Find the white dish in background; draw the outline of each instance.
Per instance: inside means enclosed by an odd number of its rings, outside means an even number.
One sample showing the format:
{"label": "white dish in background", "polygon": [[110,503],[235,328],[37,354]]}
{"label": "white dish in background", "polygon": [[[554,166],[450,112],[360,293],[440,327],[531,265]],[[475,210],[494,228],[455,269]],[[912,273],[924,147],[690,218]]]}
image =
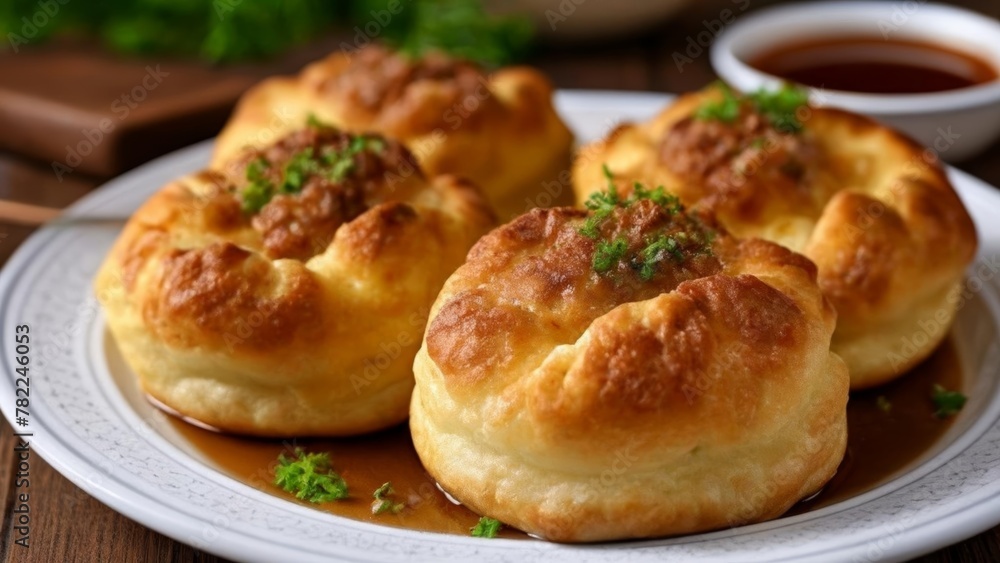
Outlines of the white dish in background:
{"label": "white dish in background", "polygon": [[[758,11],[742,17],[720,35],[711,48],[712,67],[723,80],[743,92],[780,85],[782,79],[753,68],[746,61],[776,47],[810,41],[848,37],[866,37],[921,41],[952,47],[982,58],[996,69],[1000,69],[1000,22],[972,11],[940,4],[913,2],[828,1],[785,5]],[[950,91],[915,94],[876,94],[812,89],[814,103],[839,107],[879,119],[908,134],[925,146],[932,147],[946,161],[955,162],[974,156],[1000,138],[1000,82],[999,78],[987,83]]]}
{"label": "white dish in background", "polygon": [[[483,539],[405,530],[351,520],[296,504],[254,489],[219,472],[167,424],[166,416],[145,402],[107,334],[90,282],[119,229],[111,226],[86,224],[43,228],[21,246],[0,275],[0,339],[12,344],[15,325],[30,324],[32,337],[30,425],[32,448],[78,486],[122,514],[180,541],[231,559],[257,561],[411,561],[472,560],[478,563],[533,561],[551,563],[687,560],[710,562],[847,561],[900,561],[968,537],[1000,523],[1000,387],[996,377],[1000,362],[1000,277],[978,280],[973,298],[961,309],[954,332],[969,401],[939,444],[892,481],[847,501],[808,513],[751,526],[669,539],[577,546],[523,540]],[[168,180],[206,165],[212,145],[206,141],[152,162],[112,181],[71,208],[70,216],[127,215]],[[666,96],[604,92],[560,92],[557,107],[584,142],[604,135],[619,118],[644,119],[658,112],[668,100]],[[973,215],[981,238],[980,258],[1000,256],[1000,195],[994,188],[953,169],[950,176]],[[0,397],[14,397],[12,346],[4,345],[1,353],[5,374],[0,380]],[[13,420],[13,400],[0,402],[7,420]]]}

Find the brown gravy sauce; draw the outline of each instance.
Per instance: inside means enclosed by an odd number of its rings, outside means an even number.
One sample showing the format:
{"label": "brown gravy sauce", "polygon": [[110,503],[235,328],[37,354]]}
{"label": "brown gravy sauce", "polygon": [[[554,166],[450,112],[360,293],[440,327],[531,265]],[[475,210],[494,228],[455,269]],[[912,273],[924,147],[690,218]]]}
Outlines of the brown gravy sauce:
{"label": "brown gravy sauce", "polygon": [[[452,503],[436,488],[434,479],[424,470],[413,447],[406,424],[376,434],[344,439],[294,439],[281,441],[225,435],[193,425],[174,417],[168,417],[175,429],[222,472],[260,490],[348,518],[409,529],[466,535],[480,517],[466,508]],[[932,447],[951,425],[951,419],[937,419],[930,397],[933,385],[938,383],[951,390],[962,389],[961,371],[954,346],[949,339],[924,362],[903,378],[877,389],[852,394],[848,406],[849,438],[846,456],[836,475],[818,495],[793,507],[788,514],[800,514],[839,502],[867,491],[885,482]],[[335,469],[347,480],[350,491],[349,499],[316,505],[299,501],[273,484],[273,470],[280,452],[291,453],[297,446],[313,452],[329,452]],[[393,500],[407,502],[407,508],[399,514],[371,515],[372,492],[388,480],[397,492]],[[529,538],[524,533],[505,527],[500,536],[511,538]],[[878,396],[884,396],[892,406],[888,414],[878,407]]]}
{"label": "brown gravy sauce", "polygon": [[854,92],[886,94],[925,93],[954,90],[988,82],[997,79],[997,71],[993,66],[972,54],[938,44],[871,37],[845,37],[840,38],[785,44],[746,61],[752,66],[764,72],[812,87]]}

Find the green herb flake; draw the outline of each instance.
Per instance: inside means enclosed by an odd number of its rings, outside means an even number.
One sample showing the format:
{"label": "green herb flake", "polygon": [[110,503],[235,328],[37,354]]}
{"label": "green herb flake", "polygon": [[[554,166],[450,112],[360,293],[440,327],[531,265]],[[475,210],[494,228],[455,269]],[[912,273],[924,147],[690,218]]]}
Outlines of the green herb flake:
{"label": "green herb flake", "polygon": [[721,90],[723,97],[721,100],[709,100],[703,103],[695,112],[694,117],[699,120],[714,120],[726,123],[733,123],[739,116],[741,100],[729,86],[721,82],[716,86]]}
{"label": "green herb flake", "polygon": [[[685,254],[712,255],[711,246],[715,233],[704,225],[697,216],[684,215],[685,209],[678,197],[667,192],[662,185],[650,190],[639,182],[634,182],[631,194],[623,200],[617,192],[614,176],[609,167],[605,164],[602,171],[608,182],[607,191],[592,193],[584,204],[590,213],[583,225],[577,230],[581,235],[596,241],[592,262],[594,272],[602,273],[612,270],[621,262],[626,259],[642,280],[647,281],[653,278],[658,270],[658,265],[666,256],[680,263],[685,259]],[[665,233],[648,240],[645,247],[627,258],[629,240],[621,235],[613,241],[602,239],[601,228],[616,209],[626,209],[642,201],[650,201],[672,217],[681,216],[670,221],[679,221],[681,228],[669,236]]]}
{"label": "green herb flake", "polygon": [[[799,133],[803,128],[798,116],[799,109],[807,105],[809,96],[806,90],[786,83],[776,90],[761,89],[749,94],[739,95],[726,85],[719,83],[719,87],[723,96],[722,100],[707,100],[694,113],[695,119],[720,121],[726,123],[733,123],[739,116],[741,107],[745,104],[750,104],[757,113],[766,117],[777,131],[785,133]],[[750,144],[755,148],[762,148],[763,141],[756,145],[758,138]]]}
{"label": "green herb flake", "polygon": [[301,168],[292,166],[286,169],[284,182],[281,187],[281,192],[287,194],[292,194],[300,192],[306,177],[305,171]]}
{"label": "green herb flake", "polygon": [[[381,152],[387,147],[385,141],[379,137],[359,136],[353,137],[345,149],[339,150],[329,147],[323,147],[317,157],[314,147],[305,148],[294,154],[285,165],[282,171],[282,180],[277,187],[264,176],[264,171],[271,166],[262,156],[247,165],[246,176],[249,184],[242,192],[242,206],[244,211],[251,214],[258,213],[277,193],[288,194],[300,193],[311,176],[323,176],[334,182],[343,181],[356,167],[355,156],[364,151]],[[307,121],[309,127],[328,127],[317,120],[314,114],[310,114]]]}
{"label": "green herb flake", "polygon": [[361,152],[367,147],[368,141],[364,136],[357,136],[352,138],[350,142],[347,150],[348,154],[352,155],[357,154]]}
{"label": "green herb flake", "polygon": [[602,214],[605,216],[611,213],[621,202],[616,190],[610,190],[605,192],[598,192],[591,194],[585,204],[588,209],[598,214]]}
{"label": "green herb flake", "polygon": [[314,503],[326,502],[348,498],[348,487],[345,481],[332,469],[329,454],[325,453],[306,453],[300,448],[296,448],[294,458],[285,457],[284,453],[280,454],[278,460],[279,464],[275,469],[275,485],[303,500]]}
{"label": "green herb flake", "polygon": [[683,262],[684,256],[680,245],[675,238],[662,234],[648,244],[639,254],[640,263],[639,266],[639,273],[640,277],[643,281],[647,281],[653,278],[657,271],[659,262],[665,257],[668,256],[677,262]]}
{"label": "green herb flake", "polygon": [[640,182],[635,182],[632,195],[626,205],[626,207],[631,204],[642,200],[649,200],[658,206],[663,207],[670,215],[675,215],[684,211],[684,208],[677,196],[666,192],[664,186],[659,186],[652,190],[647,189]]}
{"label": "green herb flake", "polygon": [[306,122],[307,127],[316,129],[330,128],[330,125],[321,121],[314,113],[310,112],[307,117]]}
{"label": "green herb flake", "polygon": [[274,194],[274,186],[265,176],[265,170],[271,166],[264,157],[259,157],[248,164],[245,175],[249,183],[241,192],[242,208],[245,212],[253,214],[259,212],[270,200]]}
{"label": "green herb flake", "polygon": [[613,212],[622,202],[618,194],[613,174],[605,163],[601,168],[608,184],[606,191],[592,193],[584,205],[591,213],[584,225],[579,231],[582,235],[592,239],[597,239],[600,234],[599,227]]}
{"label": "green herb flake", "polygon": [[333,163],[328,172],[328,177],[332,180],[338,182],[343,180],[355,169],[355,164],[352,157],[343,157]]}
{"label": "green herb flake", "polygon": [[250,214],[256,214],[269,202],[273,195],[273,192],[268,184],[252,183],[241,191],[241,207],[244,212]]}
{"label": "green herb flake", "polygon": [[352,139],[347,148],[341,151],[329,150],[324,152],[322,156],[323,163],[328,166],[327,177],[334,181],[343,181],[356,167],[355,156],[365,151],[381,154],[386,148],[386,143],[383,139],[378,137],[359,136]]}
{"label": "green herb flake", "polygon": [[387,482],[374,491],[373,496],[374,500],[371,506],[372,514],[376,515],[386,513],[399,514],[404,508],[406,504],[394,502],[387,497],[394,495],[395,491],[392,487],[390,482]]}
{"label": "green herb flake", "polygon": [[891,402],[883,395],[879,395],[876,399],[876,405],[879,410],[887,414],[891,412],[892,406]]}
{"label": "green herb flake", "polygon": [[250,182],[262,181],[266,181],[264,175],[264,171],[270,167],[269,162],[264,157],[259,157],[249,163],[246,170],[246,177]]}
{"label": "green herb flake", "polygon": [[591,212],[583,227],[578,231],[583,235],[594,240],[599,237],[601,224],[612,214],[614,210],[620,203],[618,199],[617,192],[600,192],[591,195],[585,205]]}
{"label": "green herb flake", "polygon": [[366,139],[366,149],[372,152],[379,154],[383,153],[386,149],[387,145],[384,139],[376,137],[371,137]]}
{"label": "green herb flake", "polygon": [[470,531],[471,535],[475,537],[488,538],[495,538],[498,534],[503,525],[500,521],[489,517],[483,516]]}
{"label": "green herb flake", "polygon": [[284,181],[281,186],[280,192],[287,194],[299,193],[303,188],[305,183],[309,176],[320,172],[321,168],[319,161],[313,155],[313,150],[309,147],[294,154],[290,160],[286,163],[284,170]]}
{"label": "green herb flake", "polygon": [[785,83],[779,90],[769,90],[761,89],[746,96],[755,106],[756,111],[767,117],[775,128],[781,132],[795,133],[801,131],[802,126],[797,114],[799,109],[807,104],[809,96],[806,90]]}
{"label": "green herb flake", "polygon": [[946,418],[954,415],[961,411],[967,401],[967,397],[963,394],[957,391],[950,391],[938,384],[934,384],[932,394],[932,399],[936,409],[935,415],[939,418]]}
{"label": "green herb flake", "polygon": [[594,271],[600,273],[610,270],[616,266],[622,259],[628,247],[627,240],[620,237],[612,241],[601,240],[597,242],[596,249],[592,261],[592,266]]}

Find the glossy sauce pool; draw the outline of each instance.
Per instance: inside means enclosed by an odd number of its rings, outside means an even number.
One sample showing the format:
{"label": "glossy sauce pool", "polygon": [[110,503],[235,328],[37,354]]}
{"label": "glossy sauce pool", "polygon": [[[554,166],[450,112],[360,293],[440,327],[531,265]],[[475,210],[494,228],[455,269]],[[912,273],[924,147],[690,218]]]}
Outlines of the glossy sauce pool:
{"label": "glossy sauce pool", "polygon": [[853,92],[884,94],[928,93],[960,89],[996,80],[999,75],[994,67],[973,54],[931,43],[894,40],[884,40],[880,37],[844,37],[844,38],[786,44],[747,60],[748,64],[764,72],[811,87]]}
{"label": "glossy sauce pool", "polygon": [[[281,441],[246,438],[219,434],[170,416],[171,423],[184,438],[225,473],[260,490],[307,505],[273,485],[273,470],[280,453],[289,455],[297,446],[311,452],[330,452],[334,467],[349,484],[350,497],[344,500],[309,506],[354,519],[411,529],[467,535],[479,517],[466,508],[452,503],[435,487],[435,482],[422,467],[405,424],[381,433],[348,439],[302,439]],[[933,446],[951,424],[951,419],[937,419],[930,397],[933,385],[939,384],[951,390],[962,389],[961,371],[953,344],[948,340],[927,360],[904,377],[878,389],[852,394],[848,407],[849,441],[846,455],[836,475],[818,495],[793,507],[788,514],[796,514],[823,507],[860,494],[885,482]],[[372,492],[388,480],[396,491],[395,501],[405,501],[409,506],[399,514],[371,515]],[[524,533],[505,527],[500,536],[512,538],[528,538]],[[884,396],[891,406],[888,413],[879,407],[878,396]]]}

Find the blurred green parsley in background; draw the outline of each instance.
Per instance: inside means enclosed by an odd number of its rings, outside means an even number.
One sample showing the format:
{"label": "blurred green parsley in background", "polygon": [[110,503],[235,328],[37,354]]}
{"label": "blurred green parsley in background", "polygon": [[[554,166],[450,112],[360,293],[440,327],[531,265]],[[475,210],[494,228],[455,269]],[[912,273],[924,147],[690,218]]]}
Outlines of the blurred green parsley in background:
{"label": "blurred green parsley in background", "polygon": [[[529,19],[518,17],[499,17],[486,14],[479,0],[355,0],[345,1],[293,0],[4,0],[0,4],[0,30],[4,35],[7,49],[36,44],[58,35],[95,37],[112,50],[131,55],[165,55],[194,58],[220,63],[259,59],[278,54],[294,46],[321,37],[335,27],[350,31],[351,42],[356,30],[379,29],[376,38],[416,56],[430,49],[440,49],[462,57],[493,65],[509,63],[523,56],[532,41],[533,29]],[[386,19],[390,3],[397,5],[397,13]]]}

